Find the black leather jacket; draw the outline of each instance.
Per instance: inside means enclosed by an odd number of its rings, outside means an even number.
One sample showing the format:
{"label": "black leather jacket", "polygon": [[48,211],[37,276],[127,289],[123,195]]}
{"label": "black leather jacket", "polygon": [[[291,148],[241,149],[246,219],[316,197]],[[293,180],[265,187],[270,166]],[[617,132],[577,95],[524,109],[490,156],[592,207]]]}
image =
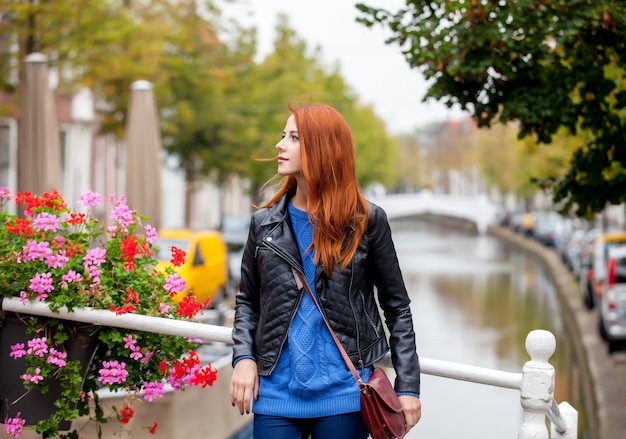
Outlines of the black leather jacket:
{"label": "black leather jacket", "polygon": [[[416,349],[410,302],[401,274],[386,215],[380,207],[370,203],[368,227],[349,266],[344,271],[337,265],[330,277],[326,277],[320,264],[316,267],[315,290],[329,323],[357,368],[370,366],[385,355],[389,348],[374,293],[375,286],[389,333],[393,364],[396,372],[395,391],[420,393],[420,368]],[[298,290],[292,267],[302,272],[301,256],[291,228],[287,206],[288,200],[286,196],[272,207],[260,209],[253,214],[247,243],[243,255],[240,291],[237,295],[233,335],[235,341],[233,359],[243,356],[253,356],[256,360],[259,374],[266,377],[273,371],[288,334],[288,330],[305,290]]]}

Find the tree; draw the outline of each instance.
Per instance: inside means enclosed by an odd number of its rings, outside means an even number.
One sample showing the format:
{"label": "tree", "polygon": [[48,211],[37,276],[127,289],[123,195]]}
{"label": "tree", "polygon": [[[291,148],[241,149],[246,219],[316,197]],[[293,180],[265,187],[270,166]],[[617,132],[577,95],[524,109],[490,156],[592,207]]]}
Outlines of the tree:
{"label": "tree", "polygon": [[431,85],[424,99],[435,98],[451,106],[457,102],[463,109],[471,109],[479,127],[489,126],[496,119],[502,123],[519,122],[519,138],[534,135],[538,142],[549,144],[561,126],[571,133],[587,132],[587,141],[579,145],[565,173],[542,181],[553,185],[554,199],[565,211],[575,205],[579,214],[588,217],[604,208],[607,203],[616,204],[626,201],[626,148],[622,145],[626,135],[626,3],[620,0],[538,0],[494,1],[488,0],[428,1],[408,0],[405,7],[394,13],[362,4],[356,5],[363,15],[357,20],[367,26],[382,25],[392,33],[387,43],[399,45],[410,66],[421,70]]}
{"label": "tree", "polygon": [[[61,77],[59,91],[71,94],[78,85],[90,88],[95,95],[100,132],[123,138],[131,83],[140,78],[153,82],[165,150],[177,159],[188,183],[188,194],[194,190],[193,184],[210,176],[220,183],[233,174],[248,178],[255,189],[272,175],[276,168],[252,160],[256,158],[272,158],[288,113],[288,104],[322,102],[334,105],[343,113],[353,128],[358,149],[359,175],[362,185],[376,180],[387,183],[393,180],[392,164],[397,145],[387,134],[383,123],[370,108],[359,104],[356,97],[339,73],[339,68],[321,65],[318,48],[310,52],[284,18],[278,23],[274,51],[258,64],[256,60],[256,33],[233,22],[224,25],[220,12],[211,0],[95,0],[88,2],[73,0],[44,1],[14,0],[0,6],[0,58],[0,85],[0,91],[19,94],[20,81],[11,81],[13,65],[22,70],[23,58],[34,50],[47,54],[59,72],[71,72]],[[1,108],[0,115],[11,114],[16,108]],[[217,35],[221,26],[226,36],[222,42]]]}
{"label": "tree", "polygon": [[390,184],[394,179],[393,165],[397,152],[397,143],[387,134],[384,124],[374,113],[372,109],[359,103],[357,98],[340,74],[338,66],[326,66],[321,63],[319,47],[310,51],[306,44],[288,24],[287,17],[281,16],[278,21],[273,51],[251,70],[245,79],[246,89],[241,99],[242,108],[248,113],[247,130],[255,134],[248,147],[242,150],[249,154],[248,159],[249,168],[247,174],[257,195],[263,183],[275,175],[276,167],[261,159],[269,160],[276,155],[275,146],[279,139],[289,113],[288,106],[312,103],[323,103],[331,105],[341,112],[353,130],[357,152],[357,176],[362,187],[374,181]]}

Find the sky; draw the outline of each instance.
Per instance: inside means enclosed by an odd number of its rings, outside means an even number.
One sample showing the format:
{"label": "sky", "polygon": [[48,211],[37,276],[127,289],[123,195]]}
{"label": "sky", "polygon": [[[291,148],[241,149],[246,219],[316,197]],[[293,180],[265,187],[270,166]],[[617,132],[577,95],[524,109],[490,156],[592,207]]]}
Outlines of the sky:
{"label": "sky", "polygon": [[[409,68],[397,45],[387,45],[383,42],[389,36],[381,26],[369,29],[355,21],[358,12],[354,6],[358,0],[239,0],[235,5],[218,2],[220,8],[227,17],[235,17],[241,24],[257,27],[259,56],[272,52],[277,15],[281,13],[287,15],[289,25],[307,45],[310,51],[319,46],[321,50],[322,62],[330,67],[339,62],[341,75],[356,93],[361,103],[372,106],[375,112],[386,124],[389,132],[393,134],[411,133],[417,128],[429,123],[463,118],[468,116],[458,109],[449,110],[446,106],[431,99],[426,103],[420,102],[427,90],[428,84],[418,70]],[[399,9],[405,2],[401,0],[360,0],[370,6],[385,7],[392,11]]]}

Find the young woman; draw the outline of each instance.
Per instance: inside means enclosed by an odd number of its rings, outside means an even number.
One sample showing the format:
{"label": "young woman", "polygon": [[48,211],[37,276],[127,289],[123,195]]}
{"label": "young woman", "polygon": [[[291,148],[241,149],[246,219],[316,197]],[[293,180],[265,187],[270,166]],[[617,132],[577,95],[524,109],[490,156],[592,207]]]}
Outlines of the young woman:
{"label": "young woman", "polygon": [[[395,389],[402,404],[407,432],[421,418],[420,373],[409,299],[400,270],[386,215],[381,208],[365,200],[359,189],[355,172],[355,152],[351,131],[342,116],[334,108],[324,105],[308,105],[292,109],[278,145],[278,174],[285,177],[283,185],[274,197],[253,215],[242,263],[241,291],[237,294],[233,336],[235,342],[233,357],[234,370],[230,388],[231,403],[242,413],[254,412],[254,439],[331,438],[366,438],[368,434],[361,418],[359,390],[319,312],[305,290],[299,290],[292,269],[302,272],[336,334],[365,382],[369,378],[374,363],[386,354],[390,346],[396,376]],[[389,331],[388,343],[375,299],[375,290]]]}

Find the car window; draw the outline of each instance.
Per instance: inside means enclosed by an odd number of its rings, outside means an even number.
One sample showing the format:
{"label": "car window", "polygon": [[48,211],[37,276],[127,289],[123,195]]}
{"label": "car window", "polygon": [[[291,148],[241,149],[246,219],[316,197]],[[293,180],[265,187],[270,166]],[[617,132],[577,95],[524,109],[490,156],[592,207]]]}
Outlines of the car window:
{"label": "car window", "polygon": [[203,265],[204,263],[204,259],[201,251],[201,247],[199,242],[197,243],[196,244],[192,264],[194,267]]}
{"label": "car window", "polygon": [[159,250],[156,256],[157,260],[165,261],[169,261],[172,259],[171,248],[173,246],[178,248],[188,253],[188,247],[189,243],[187,240],[175,239],[166,239],[160,238],[157,244]]}
{"label": "car window", "polygon": [[626,257],[622,257],[624,258],[616,258],[615,273],[615,282],[618,283],[626,283]]}

